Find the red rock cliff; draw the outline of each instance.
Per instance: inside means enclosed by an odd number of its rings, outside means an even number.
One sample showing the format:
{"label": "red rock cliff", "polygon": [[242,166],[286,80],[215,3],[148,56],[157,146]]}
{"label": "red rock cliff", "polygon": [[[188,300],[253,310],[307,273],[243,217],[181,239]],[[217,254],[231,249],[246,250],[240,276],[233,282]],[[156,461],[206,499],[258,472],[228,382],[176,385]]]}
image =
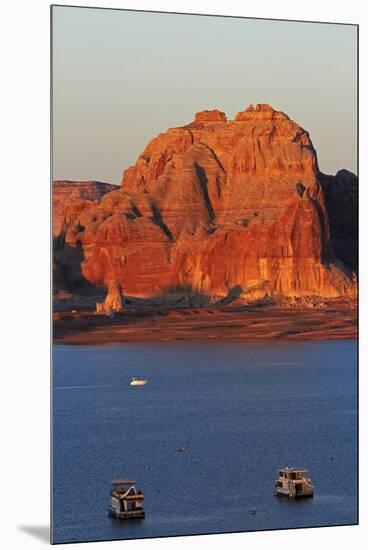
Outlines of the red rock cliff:
{"label": "red rock cliff", "polygon": [[116,189],[116,186],[108,183],[93,181],[80,182],[55,180],[53,183],[52,197],[53,203],[53,235],[58,235],[62,229],[64,210],[65,206],[79,199],[96,200],[100,200],[103,195],[108,192]]}
{"label": "red rock cliff", "polygon": [[62,247],[79,247],[83,252],[81,271],[84,278],[92,284],[109,286],[112,280],[120,284],[125,294],[144,297],[185,293],[224,296],[236,291],[246,299],[260,298],[266,295],[335,297],[355,294],[355,288],[350,273],[336,258],[332,244],[324,190],[315,152],[308,133],[286,115],[262,103],[238,113],[233,121],[217,110],[197,113],[193,122],[183,127],[170,129],[154,138],[139,157],[135,165],[125,170],[120,189],[105,194],[99,203],[80,200],[65,208]]}

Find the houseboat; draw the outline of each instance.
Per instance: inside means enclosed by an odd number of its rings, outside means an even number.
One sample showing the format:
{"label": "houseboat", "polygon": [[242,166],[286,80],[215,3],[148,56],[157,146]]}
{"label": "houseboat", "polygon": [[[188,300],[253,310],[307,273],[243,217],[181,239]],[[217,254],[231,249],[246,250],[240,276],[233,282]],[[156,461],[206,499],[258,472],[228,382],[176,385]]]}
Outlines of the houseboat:
{"label": "houseboat", "polygon": [[313,486],[307,470],[303,469],[291,468],[286,467],[286,468],[279,470],[277,479],[276,479],[274,487],[274,494],[277,496],[286,496],[291,499],[307,497],[313,497]]}
{"label": "houseboat", "polygon": [[135,487],[136,482],[132,480],[112,480],[111,497],[111,503],[108,507],[108,512],[110,516],[119,519],[141,519],[145,517],[145,512],[143,507],[144,493]]}

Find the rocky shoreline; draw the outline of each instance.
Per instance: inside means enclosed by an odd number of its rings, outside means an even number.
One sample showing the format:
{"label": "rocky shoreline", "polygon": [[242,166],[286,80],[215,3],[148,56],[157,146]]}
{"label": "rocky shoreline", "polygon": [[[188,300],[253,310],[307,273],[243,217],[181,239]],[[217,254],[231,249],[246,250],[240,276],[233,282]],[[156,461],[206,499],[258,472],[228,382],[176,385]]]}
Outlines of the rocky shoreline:
{"label": "rocky shoreline", "polygon": [[59,312],[54,314],[53,335],[55,343],[92,345],[125,342],[131,342],[189,340],[242,340],[246,341],[281,340],[328,340],[353,339],[357,338],[357,306],[346,301],[334,301],[334,303],[327,303],[320,307],[281,307],[277,305],[269,305],[253,306],[238,304],[226,306],[213,306],[197,308],[159,307],[150,306],[144,307],[129,307],[111,317],[104,315],[96,315],[93,311]]}

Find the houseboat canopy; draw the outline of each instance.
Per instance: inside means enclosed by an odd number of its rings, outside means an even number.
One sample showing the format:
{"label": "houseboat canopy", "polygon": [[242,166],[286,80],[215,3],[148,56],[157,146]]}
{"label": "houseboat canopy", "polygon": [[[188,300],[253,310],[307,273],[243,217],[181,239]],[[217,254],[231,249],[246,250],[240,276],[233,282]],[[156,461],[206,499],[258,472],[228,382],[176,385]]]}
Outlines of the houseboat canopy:
{"label": "houseboat canopy", "polygon": [[279,476],[291,479],[301,479],[301,478],[309,476],[309,471],[303,468],[285,468],[279,470]]}
{"label": "houseboat canopy", "polygon": [[134,480],[112,480],[112,485],[121,485],[134,484],[137,482]]}

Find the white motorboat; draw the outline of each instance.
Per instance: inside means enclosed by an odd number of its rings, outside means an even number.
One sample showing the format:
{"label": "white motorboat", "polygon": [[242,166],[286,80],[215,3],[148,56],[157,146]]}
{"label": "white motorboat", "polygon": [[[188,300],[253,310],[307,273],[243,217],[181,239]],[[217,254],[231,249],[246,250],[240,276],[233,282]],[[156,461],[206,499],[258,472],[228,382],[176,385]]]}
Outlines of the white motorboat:
{"label": "white motorboat", "polygon": [[130,383],[131,386],[138,386],[145,385],[148,381],[145,379],[140,379],[133,377]]}

